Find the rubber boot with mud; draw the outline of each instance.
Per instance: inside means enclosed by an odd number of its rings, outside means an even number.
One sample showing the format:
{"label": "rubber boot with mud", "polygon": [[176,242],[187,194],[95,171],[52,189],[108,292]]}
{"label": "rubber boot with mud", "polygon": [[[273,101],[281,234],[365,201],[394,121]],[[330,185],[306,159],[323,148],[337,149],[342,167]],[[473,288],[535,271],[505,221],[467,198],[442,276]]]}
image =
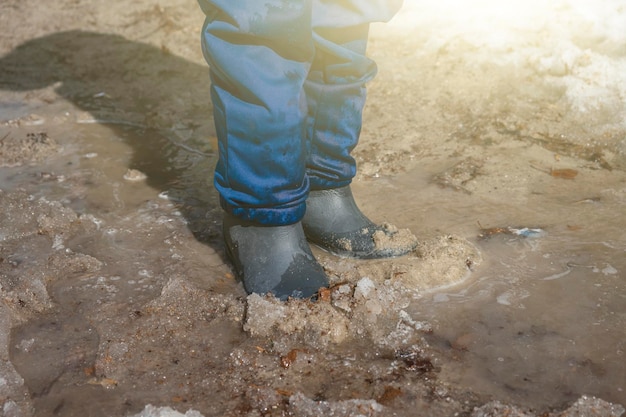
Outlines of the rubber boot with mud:
{"label": "rubber boot with mud", "polygon": [[311,191],[307,200],[306,213],[302,221],[303,226],[306,237],[313,243],[330,252],[340,256],[364,259],[374,259],[401,256],[413,251],[417,246],[418,242],[414,235],[407,230],[399,230],[393,226],[388,224],[377,225],[368,219],[359,209],[353,197],[350,186],[332,189]]}
{"label": "rubber boot with mud", "polygon": [[328,279],[323,269],[313,255],[305,236],[300,222],[294,224],[282,226],[264,226],[241,220],[229,214],[224,214],[223,231],[227,256],[233,264],[238,278],[242,280],[247,293],[265,294],[270,293],[280,300],[285,300],[289,298],[310,298],[315,296],[320,288],[328,286]]}

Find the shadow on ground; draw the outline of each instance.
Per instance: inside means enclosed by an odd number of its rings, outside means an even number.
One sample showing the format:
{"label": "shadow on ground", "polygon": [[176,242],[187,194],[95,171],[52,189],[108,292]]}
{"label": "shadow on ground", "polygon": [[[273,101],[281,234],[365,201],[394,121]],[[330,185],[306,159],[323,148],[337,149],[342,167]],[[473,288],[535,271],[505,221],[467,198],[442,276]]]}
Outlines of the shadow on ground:
{"label": "shadow on ground", "polygon": [[[129,40],[117,35],[78,31],[66,31],[34,39],[22,44],[0,59],[0,89],[11,91],[36,91],[52,87],[55,93],[78,108],[76,119],[77,123],[99,123],[107,125],[113,133],[132,147],[133,153],[129,167],[146,173],[148,185],[160,191],[166,191],[172,200],[176,202],[197,239],[205,243],[216,243],[219,232],[216,221],[209,222],[207,218],[219,214],[216,194],[212,186],[212,169],[216,159],[210,142],[214,135],[210,104],[208,66],[203,63],[195,63],[173,55],[168,50]],[[44,97],[43,101],[55,101],[56,97]]]}

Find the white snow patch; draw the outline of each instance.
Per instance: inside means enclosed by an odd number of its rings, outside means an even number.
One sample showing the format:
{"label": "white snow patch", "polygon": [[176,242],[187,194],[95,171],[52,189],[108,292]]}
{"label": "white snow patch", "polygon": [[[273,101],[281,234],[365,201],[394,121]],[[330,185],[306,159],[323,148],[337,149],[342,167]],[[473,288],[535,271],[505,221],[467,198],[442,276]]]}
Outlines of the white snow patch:
{"label": "white snow patch", "polygon": [[610,0],[559,0],[547,2],[542,0],[480,0],[469,2],[462,0],[441,0],[434,2],[423,0],[406,1],[397,16],[386,25],[375,25],[374,30],[386,34],[393,33],[424,40],[416,54],[447,53],[460,54],[469,62],[508,65],[532,69],[540,76],[544,76],[557,86],[566,88],[564,96],[574,110],[584,114],[592,112],[595,117],[608,118],[618,127],[626,127],[626,2]]}

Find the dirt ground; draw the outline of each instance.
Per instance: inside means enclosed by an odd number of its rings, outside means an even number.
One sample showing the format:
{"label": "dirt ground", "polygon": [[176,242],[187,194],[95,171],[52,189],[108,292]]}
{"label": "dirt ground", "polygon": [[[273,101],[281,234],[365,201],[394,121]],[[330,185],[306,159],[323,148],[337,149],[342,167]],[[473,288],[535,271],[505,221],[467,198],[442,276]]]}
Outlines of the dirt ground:
{"label": "dirt ground", "polygon": [[[198,44],[203,15],[194,0],[138,1],[51,0],[45,4],[31,0],[5,0],[0,3],[0,167],[0,414],[7,417],[51,416],[261,416],[620,416],[624,407],[588,395],[539,410],[449,383],[438,375],[464,349],[463,340],[443,340],[428,322],[412,315],[409,306],[433,288],[463,285],[487,259],[472,238],[480,232],[465,225],[452,230],[432,216],[434,211],[463,210],[463,205],[420,210],[418,199],[429,197],[415,187],[423,180],[455,201],[461,196],[528,207],[535,197],[529,184],[584,176],[590,184],[610,172],[616,207],[623,207],[626,193],[626,133],[623,102],[609,100],[583,110],[575,99],[568,99],[568,87],[552,81],[576,69],[543,60],[493,63],[480,59],[480,48],[457,38],[436,47],[426,31],[398,32],[395,27],[375,26],[369,48],[381,71],[371,84],[361,142],[355,153],[360,169],[353,188],[373,218],[408,226],[421,239],[417,251],[404,258],[359,263],[315,251],[333,283],[317,303],[295,300],[284,303],[255,295],[247,296],[224,259],[220,235],[221,215],[211,181],[216,142],[210,111],[208,72]],[[624,58],[607,43],[600,44],[607,54]],[[506,216],[498,212],[490,225]],[[560,187],[551,183],[544,192]]]}

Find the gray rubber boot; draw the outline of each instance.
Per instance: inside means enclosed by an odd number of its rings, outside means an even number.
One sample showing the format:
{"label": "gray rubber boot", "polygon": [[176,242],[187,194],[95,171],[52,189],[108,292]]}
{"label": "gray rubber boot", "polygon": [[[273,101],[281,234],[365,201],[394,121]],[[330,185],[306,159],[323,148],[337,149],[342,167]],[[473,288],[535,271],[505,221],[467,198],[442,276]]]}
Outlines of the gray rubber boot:
{"label": "gray rubber boot", "polygon": [[359,209],[353,197],[350,187],[346,186],[334,189],[311,191],[307,200],[306,213],[302,221],[305,234],[310,241],[330,252],[340,256],[368,259],[384,258],[404,255],[414,250],[418,243],[416,238],[407,231],[403,234],[403,239],[398,239],[394,242],[396,236],[400,237],[397,229],[389,225],[377,225],[368,219]]}
{"label": "gray rubber boot", "polygon": [[305,236],[300,222],[291,225],[281,226],[261,226],[254,223],[243,221],[229,214],[224,214],[223,231],[227,255],[234,267],[238,278],[242,280],[247,293],[263,294],[270,293],[279,299],[285,300],[291,297],[296,298],[307,298],[314,297],[320,288],[328,286],[328,279],[321,266],[314,257]]}

